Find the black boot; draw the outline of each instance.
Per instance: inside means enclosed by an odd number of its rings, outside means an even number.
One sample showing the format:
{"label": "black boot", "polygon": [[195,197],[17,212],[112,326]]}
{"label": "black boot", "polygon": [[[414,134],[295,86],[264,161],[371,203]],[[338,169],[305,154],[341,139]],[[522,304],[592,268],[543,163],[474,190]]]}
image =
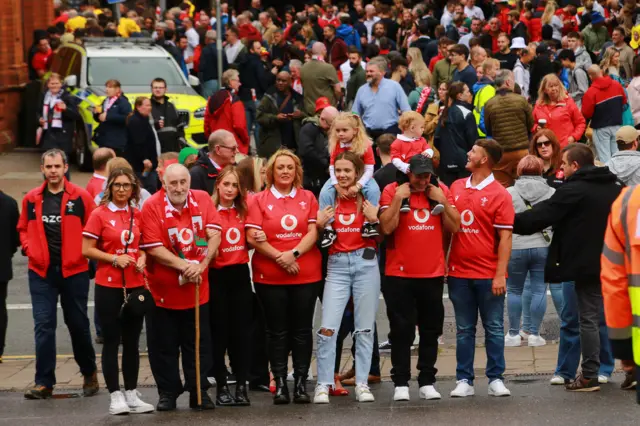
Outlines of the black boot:
{"label": "black boot", "polygon": [[228,385],[218,385],[217,390],[216,405],[221,406],[235,406],[236,402],[231,393]]}
{"label": "black boot", "polygon": [[278,377],[275,379],[276,383],[276,392],[273,399],[275,405],[288,404],[290,403],[290,397],[288,388],[286,380],[286,377]]}
{"label": "black boot", "polygon": [[155,410],[160,411],[172,411],[176,409],[176,398],[173,394],[165,393],[160,393],[159,400]]}
{"label": "black boot", "polygon": [[197,410],[211,410],[215,409],[215,405],[209,396],[206,390],[202,388],[201,395],[201,405],[198,405],[197,396],[196,390],[190,393],[189,404],[190,408]]}
{"label": "black boot", "polygon": [[237,384],[236,386],[235,397],[236,405],[241,406],[248,406],[251,404],[249,398],[248,399],[247,389],[246,385],[241,384]]}
{"label": "black boot", "polygon": [[295,377],[294,399],[294,403],[301,404],[307,404],[311,402],[310,396],[308,394],[306,388],[306,373],[304,377]]}

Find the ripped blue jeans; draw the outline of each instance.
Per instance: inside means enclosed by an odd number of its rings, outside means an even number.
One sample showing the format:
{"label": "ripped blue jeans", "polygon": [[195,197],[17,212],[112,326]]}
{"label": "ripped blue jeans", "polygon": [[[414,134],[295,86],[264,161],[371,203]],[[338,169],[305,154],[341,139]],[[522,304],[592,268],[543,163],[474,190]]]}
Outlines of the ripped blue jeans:
{"label": "ripped blue jeans", "polygon": [[364,248],[350,252],[344,253],[336,253],[329,256],[323,299],[322,314],[322,322],[317,334],[317,356],[318,384],[333,385],[337,338],[344,311],[349,299],[353,296],[356,345],[355,357],[356,361],[356,384],[367,384],[371,362],[374,339],[374,325],[379,302],[380,286],[380,276],[376,257],[370,260],[363,259]]}

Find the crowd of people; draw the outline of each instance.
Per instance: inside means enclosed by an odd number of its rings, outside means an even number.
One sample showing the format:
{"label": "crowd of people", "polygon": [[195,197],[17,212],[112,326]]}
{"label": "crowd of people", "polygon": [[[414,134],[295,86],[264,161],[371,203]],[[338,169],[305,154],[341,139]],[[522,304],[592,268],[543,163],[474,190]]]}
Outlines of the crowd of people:
{"label": "crowd of people", "polygon": [[[358,402],[375,401],[369,385],[381,379],[375,317],[382,292],[390,325],[389,340],[379,347],[390,348],[395,401],[410,400],[411,348],[418,330],[418,398],[441,399],[436,384],[438,345],[443,332],[445,283],[455,312],[457,370],[452,398],[475,395],[474,360],[478,312],[485,331],[489,396],[510,396],[504,382],[505,346],[542,346],[541,325],[546,309],[548,287],[561,323],[558,363],[550,383],[577,392],[597,391],[612,378],[615,358],[622,360],[623,389],[636,389],[640,350],[636,264],[637,214],[627,212],[639,202],[633,186],[640,181],[640,76],[638,8],[635,0],[493,1],[478,0],[361,2],[284,7],[284,15],[256,0],[242,13],[222,3],[223,35],[215,32],[218,17],[187,2],[167,11],[146,8],[143,0],[121,8],[124,17],[116,27],[109,12],[90,0],[80,10],[60,8],[55,25],[34,42],[32,74],[43,77],[54,42],[81,43],[84,36],[150,36],[167,49],[186,74],[198,75],[206,101],[204,150],[187,147],[163,79],[150,82],[151,97],[135,99],[133,111],[116,80],[106,82],[107,99],[94,112],[97,121],[94,175],[86,190],[71,183],[68,171],[69,137],[78,110],[56,74],[49,75],[40,120],[45,182],[24,197],[20,216],[12,199],[0,198],[2,215],[9,215],[7,257],[20,246],[29,260],[29,285],[34,307],[37,364],[35,386],[24,394],[29,399],[50,398],[55,384],[55,309],[59,295],[88,396],[99,390],[86,305],[91,274],[95,279],[96,324],[101,331],[103,373],[114,414],[154,411],[154,406],[140,400],[136,388],[141,328],[146,323],[150,365],[159,390],[158,411],[175,410],[177,396],[188,390],[192,408],[251,404],[248,390],[273,392],[275,404],[289,404],[288,359],[293,356],[293,402],[328,404],[330,397],[350,394],[342,385],[352,382]],[[355,367],[339,375],[342,341],[352,334]],[[306,392],[314,337],[317,341],[318,378],[313,396]],[[216,38],[224,38],[223,73],[218,76]],[[317,298],[322,304],[322,319],[314,335],[313,313]],[[118,346],[122,343],[124,393],[119,389]],[[206,392],[212,382],[217,386],[215,405]],[[185,384],[178,372],[181,354]],[[504,330],[505,298],[509,327]]]}

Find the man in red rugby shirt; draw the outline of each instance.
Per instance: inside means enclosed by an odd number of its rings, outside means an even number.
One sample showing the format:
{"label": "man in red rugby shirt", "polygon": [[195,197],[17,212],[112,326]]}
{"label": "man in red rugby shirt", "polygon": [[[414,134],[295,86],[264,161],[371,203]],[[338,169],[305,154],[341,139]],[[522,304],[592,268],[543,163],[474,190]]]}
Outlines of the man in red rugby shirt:
{"label": "man in red rugby shirt", "polygon": [[454,306],[457,331],[456,357],[457,361],[457,386],[451,393],[451,397],[464,397],[474,395],[474,360],[478,310],[485,330],[485,340],[487,359],[486,374],[489,380],[489,396],[509,396],[510,392],[503,384],[503,374],[505,369],[504,346],[504,298],[506,287],[507,266],[511,252],[511,241],[515,213],[509,193],[493,176],[492,169],[501,159],[503,149],[494,139],[479,139],[469,152],[466,167],[472,174],[469,178],[459,179],[452,184],[450,191],[455,208],[460,212],[461,228],[453,237],[449,259],[448,285],[450,298]]}
{"label": "man in red rugby shirt", "polygon": [[86,187],[87,192],[94,198],[99,194],[103,192],[108,177],[107,174],[107,164],[110,159],[116,157],[115,153],[112,149],[104,147],[99,148],[93,153],[92,160],[94,172]]}
{"label": "man in red rugby shirt", "polygon": [[[143,211],[142,231],[144,243],[139,246],[148,252],[147,268],[149,284],[155,303],[148,326],[149,360],[159,394],[158,411],[171,411],[176,409],[176,399],[185,389],[190,392],[190,407],[202,409],[216,408],[206,392],[210,384],[205,377],[211,366],[211,348],[208,303],[209,296],[208,277],[208,265],[214,257],[220,243],[220,222],[218,212],[206,191],[190,190],[190,176],[187,168],[179,164],[171,164],[165,171],[163,188],[146,201]],[[195,353],[195,283],[199,283],[200,323],[200,349],[202,404],[198,406],[196,388]],[[179,372],[179,356],[181,352],[185,381],[184,387]]]}

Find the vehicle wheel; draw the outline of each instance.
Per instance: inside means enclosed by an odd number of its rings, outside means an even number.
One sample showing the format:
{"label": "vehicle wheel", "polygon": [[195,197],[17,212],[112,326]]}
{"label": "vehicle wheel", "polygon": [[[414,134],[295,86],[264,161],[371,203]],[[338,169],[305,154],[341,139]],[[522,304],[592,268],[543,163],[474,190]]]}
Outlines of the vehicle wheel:
{"label": "vehicle wheel", "polygon": [[88,172],[92,171],[92,155],[87,143],[85,126],[82,122],[77,128],[75,133],[74,142],[74,147],[75,157],[76,163],[81,171]]}

